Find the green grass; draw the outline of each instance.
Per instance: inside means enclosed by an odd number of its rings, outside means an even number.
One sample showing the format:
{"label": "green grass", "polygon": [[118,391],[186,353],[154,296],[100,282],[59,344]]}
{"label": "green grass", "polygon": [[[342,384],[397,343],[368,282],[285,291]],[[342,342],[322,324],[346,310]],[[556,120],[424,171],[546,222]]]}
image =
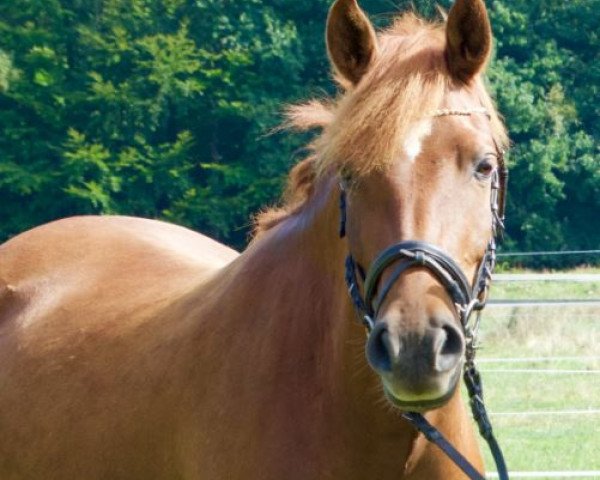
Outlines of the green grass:
{"label": "green grass", "polygon": [[569,300],[576,299],[600,299],[600,282],[575,282],[553,281],[529,281],[511,282],[499,281],[492,284],[491,298],[498,299],[538,299],[542,300],[553,299]]}
{"label": "green grass", "polygon": [[[486,404],[490,412],[516,412],[600,409],[600,373],[549,374],[545,373],[503,372],[492,370],[540,369],[600,370],[600,359],[591,357],[600,357],[600,307],[520,307],[515,308],[507,307],[488,308],[484,314],[481,332],[482,347],[478,354],[479,358],[574,357],[589,357],[576,359],[572,358],[541,362],[522,361],[517,363],[495,362],[480,362],[479,367],[483,374]],[[492,416],[494,429],[505,454],[510,471],[600,470],[600,413],[573,415]],[[532,282],[528,286],[521,283],[498,283],[494,285],[493,298],[526,299],[600,298],[600,285],[588,283],[568,283]],[[489,471],[495,470],[486,445],[481,441]]]}
{"label": "green grass", "polygon": [[[497,438],[503,450],[510,471],[581,471],[600,470],[600,459],[598,455],[598,424],[591,415],[584,417],[549,417],[545,418],[535,417],[521,417],[513,419],[493,419]],[[496,470],[490,455],[486,452],[486,463],[489,471]]]}

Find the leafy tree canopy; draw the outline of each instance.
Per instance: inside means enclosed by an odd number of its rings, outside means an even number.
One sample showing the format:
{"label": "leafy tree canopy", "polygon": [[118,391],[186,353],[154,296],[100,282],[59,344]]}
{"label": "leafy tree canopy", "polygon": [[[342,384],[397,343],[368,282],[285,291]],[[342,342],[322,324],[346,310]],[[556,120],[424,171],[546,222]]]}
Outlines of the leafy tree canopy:
{"label": "leafy tree canopy", "polygon": [[[0,237],[4,239],[37,224],[69,215],[119,213],[166,219],[193,227],[239,248],[246,242],[251,212],[276,201],[286,173],[304,139],[266,134],[278,124],[282,104],[333,90],[322,37],[329,0],[245,0],[16,0],[0,4]],[[510,154],[512,176],[509,203],[509,249],[599,248],[600,169],[598,163],[598,113],[600,0],[496,0],[488,2],[497,42],[488,80],[509,127],[515,145]],[[385,26],[397,9],[408,8],[410,2],[361,1],[378,26]],[[411,1],[424,16],[438,16],[436,2],[449,9],[450,2]]]}

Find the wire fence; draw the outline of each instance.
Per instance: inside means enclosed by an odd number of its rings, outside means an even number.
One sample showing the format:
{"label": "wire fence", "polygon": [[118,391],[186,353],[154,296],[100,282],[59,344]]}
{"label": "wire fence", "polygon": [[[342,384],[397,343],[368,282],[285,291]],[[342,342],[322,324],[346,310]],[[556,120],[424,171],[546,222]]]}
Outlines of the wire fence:
{"label": "wire fence", "polygon": [[[600,478],[600,471],[556,471],[542,472],[544,471],[536,472],[517,472],[510,472],[510,477],[513,479],[528,478],[541,478],[545,479],[552,478],[575,478],[596,479]],[[487,478],[499,478],[498,473],[493,472],[486,474]]]}
{"label": "wire fence", "polygon": [[[493,355],[478,358],[487,385],[491,382],[493,395],[501,399],[488,397],[492,402],[489,415],[498,422],[497,427],[507,443],[507,460],[510,468],[512,455],[516,461],[510,479],[534,478],[543,479],[565,478],[600,479],[600,436],[596,433],[600,428],[600,339],[594,326],[600,324],[600,298],[591,298],[568,299],[546,298],[491,299],[487,320],[491,335],[496,335],[489,343],[506,336],[506,344],[513,347],[505,349],[491,347]],[[521,290],[522,282],[558,282],[561,286],[570,283],[596,283],[590,290],[597,296],[600,274],[534,274],[524,275],[502,274],[495,276],[495,280],[514,284],[513,292]],[[534,330],[548,322],[548,334],[557,335],[561,350],[554,355],[548,348],[538,351],[538,340],[530,330]],[[600,250],[581,250],[565,252],[524,252],[506,253],[504,257],[555,255],[600,255]],[[528,332],[523,345],[518,345],[510,330],[516,318],[522,331]],[[569,443],[572,447],[571,451],[585,450],[587,453],[570,462],[564,451],[564,445]],[[572,329],[578,323],[582,337],[562,335]],[[588,433],[590,438],[577,437],[577,428]],[[572,388],[572,382],[578,382],[585,388]],[[487,478],[499,478],[496,472],[489,472]],[[566,399],[562,404],[550,401],[562,397]],[[581,337],[587,342],[584,349],[579,342]],[[549,391],[550,399],[543,396]]]}
{"label": "wire fence", "polygon": [[[494,358],[482,358],[478,359],[478,363],[542,363],[558,361],[585,361],[583,362],[600,360],[600,356],[546,356],[542,357],[514,357],[508,358],[504,357]],[[589,317],[592,318],[600,318],[600,316]]]}
{"label": "wire fence", "polygon": [[501,258],[520,257],[529,257],[552,256],[568,256],[591,255],[600,255],[600,250],[569,250],[565,251],[547,251],[525,252],[514,252],[498,253],[497,257]]}

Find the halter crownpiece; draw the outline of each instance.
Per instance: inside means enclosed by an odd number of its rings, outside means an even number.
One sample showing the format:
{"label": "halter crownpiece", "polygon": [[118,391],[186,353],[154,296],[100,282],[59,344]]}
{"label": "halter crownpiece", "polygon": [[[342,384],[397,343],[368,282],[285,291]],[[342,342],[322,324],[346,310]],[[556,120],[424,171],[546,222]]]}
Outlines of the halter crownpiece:
{"label": "halter crownpiece", "polygon": [[477,113],[486,115],[489,119],[491,116],[487,109],[483,107],[476,107],[469,109],[439,109],[433,112],[432,117],[437,118],[437,117],[454,116],[469,116]]}
{"label": "halter crownpiece", "polygon": [[[448,254],[433,244],[420,241],[405,241],[391,246],[381,252],[372,263],[365,274],[365,270],[355,261],[351,253],[347,257],[345,265],[345,279],[351,299],[360,320],[369,333],[373,329],[379,310],[391,288],[406,271],[416,268],[425,268],[442,284],[455,305],[463,330],[466,342],[464,371],[463,376],[469,395],[472,413],[482,436],[487,442],[492,453],[500,480],[508,480],[508,473],[502,452],[493,434],[492,428],[483,399],[483,392],[480,375],[475,365],[476,343],[481,312],[485,307],[496,259],[496,237],[502,237],[504,229],[504,216],[508,173],[504,161],[504,152],[498,149],[498,168],[492,173],[490,205],[492,213],[492,235],[478,269],[472,286],[461,268]],[[403,417],[435,444],[472,480],[486,480],[467,459],[450,444],[436,428],[432,426],[422,414],[413,412],[404,412]],[[433,113],[433,117],[458,116],[468,116],[472,114],[484,114],[491,118],[489,112],[483,107],[464,110],[441,109]],[[340,238],[346,235],[347,204],[343,181],[340,185]],[[393,265],[398,265],[381,287],[379,283],[385,271]],[[361,293],[358,282],[357,271],[364,285],[364,297]],[[474,321],[470,322],[473,312],[477,312]]]}

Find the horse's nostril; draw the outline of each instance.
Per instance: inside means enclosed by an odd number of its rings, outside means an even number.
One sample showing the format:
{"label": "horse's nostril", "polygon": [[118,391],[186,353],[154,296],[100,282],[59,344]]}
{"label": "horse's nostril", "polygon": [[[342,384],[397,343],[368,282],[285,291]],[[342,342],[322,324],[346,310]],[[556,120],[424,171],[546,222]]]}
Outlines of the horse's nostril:
{"label": "horse's nostril", "polygon": [[450,325],[445,325],[447,326],[442,327],[446,335],[446,339],[442,346],[440,353],[444,355],[447,354],[462,354],[463,346],[462,336],[461,335],[456,328]]}
{"label": "horse's nostril", "polygon": [[377,323],[371,333],[370,333],[366,349],[368,362],[377,372],[390,372],[392,369],[392,361],[391,357],[392,353],[392,348],[387,327],[384,323]]}
{"label": "horse's nostril", "polygon": [[439,372],[445,372],[455,368],[462,356],[464,349],[464,340],[459,330],[453,324],[446,324],[439,329],[437,334],[440,338],[437,343],[438,347],[435,353],[435,369]]}

